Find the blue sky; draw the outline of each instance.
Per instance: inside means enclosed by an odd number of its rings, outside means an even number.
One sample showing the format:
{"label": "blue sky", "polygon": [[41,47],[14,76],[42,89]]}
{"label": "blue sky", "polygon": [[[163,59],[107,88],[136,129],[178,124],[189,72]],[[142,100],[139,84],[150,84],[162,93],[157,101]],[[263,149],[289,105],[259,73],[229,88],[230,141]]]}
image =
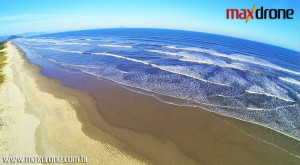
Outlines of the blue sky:
{"label": "blue sky", "polygon": [[[288,48],[300,51],[300,0],[257,0],[253,1],[237,0],[161,0],[45,0],[41,1],[31,0],[0,0],[1,7],[0,14],[0,35],[6,35],[17,34],[27,32],[50,32],[97,28],[134,27],[180,29],[205,32],[248,39]],[[226,8],[242,8],[251,9],[255,2],[258,7],[263,6],[266,8],[291,8],[295,11],[293,20],[250,20],[248,24],[245,24],[244,20],[226,20]]]}

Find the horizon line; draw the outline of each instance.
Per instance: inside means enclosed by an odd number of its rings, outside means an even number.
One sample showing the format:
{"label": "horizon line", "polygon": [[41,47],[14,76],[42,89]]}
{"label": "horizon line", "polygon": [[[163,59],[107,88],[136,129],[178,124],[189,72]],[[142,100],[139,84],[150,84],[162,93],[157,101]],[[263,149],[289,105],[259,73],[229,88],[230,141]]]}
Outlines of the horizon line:
{"label": "horizon line", "polygon": [[[99,27],[95,27],[80,29],[70,29],[66,30],[50,31],[31,32],[17,33],[19,34],[4,35],[0,36],[1,37],[9,37],[15,35],[15,36],[28,37],[32,37],[50,34],[60,33],[78,31],[92,30],[111,29],[153,29],[168,30],[183,31],[199,33],[204,33],[209,34],[222,36],[239,39],[245,40],[253,42],[256,42],[272,46],[281,48],[286,49],[300,53],[300,45],[298,49],[296,49],[288,47],[283,47],[278,45],[274,45],[274,44],[261,41],[249,39],[250,38],[246,38],[235,36],[230,36],[225,34],[219,33],[214,33],[201,31],[186,29],[178,29],[166,28],[148,27],[129,27],[123,26],[125,27],[120,26],[118,27],[107,27],[103,28]],[[27,33],[43,33],[45,34],[41,34],[26,36],[22,36],[22,34],[26,34]]]}

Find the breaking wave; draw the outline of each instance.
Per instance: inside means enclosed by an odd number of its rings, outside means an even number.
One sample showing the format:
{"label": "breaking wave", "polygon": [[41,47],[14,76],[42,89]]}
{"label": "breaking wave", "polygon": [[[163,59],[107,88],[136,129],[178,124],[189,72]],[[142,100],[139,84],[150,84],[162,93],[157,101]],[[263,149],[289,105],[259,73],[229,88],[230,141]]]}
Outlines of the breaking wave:
{"label": "breaking wave", "polygon": [[[300,78],[299,65],[296,65],[282,57],[294,55],[294,57],[300,56],[298,52],[292,52],[279,48],[263,45],[258,50],[259,45],[255,45],[249,41],[245,41],[246,45],[234,46],[235,39],[222,38],[214,41],[208,36],[198,37],[185,36],[187,37],[166,36],[172,34],[165,34],[155,38],[148,34],[135,33],[130,35],[125,33],[115,35],[107,34],[89,34],[82,36],[76,33],[70,34],[66,33],[58,36],[49,36],[17,39],[14,42],[27,53],[28,57],[43,58],[62,66],[78,70],[91,75],[107,79],[123,85],[127,87],[131,87],[156,94],[181,99],[181,102],[173,102],[175,104],[201,107],[213,112],[259,124],[291,136],[300,140]],[[274,55],[278,50],[282,56],[281,57]],[[251,55],[254,51],[255,55]]]}

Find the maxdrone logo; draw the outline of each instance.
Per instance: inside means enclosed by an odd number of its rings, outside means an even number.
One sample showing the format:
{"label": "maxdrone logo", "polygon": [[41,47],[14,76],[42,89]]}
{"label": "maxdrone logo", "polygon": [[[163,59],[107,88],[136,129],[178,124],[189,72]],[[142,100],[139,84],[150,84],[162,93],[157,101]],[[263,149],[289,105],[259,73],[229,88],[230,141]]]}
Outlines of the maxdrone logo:
{"label": "maxdrone logo", "polygon": [[251,10],[247,9],[241,9],[239,10],[235,8],[226,9],[226,19],[246,19],[246,23],[249,23],[247,22],[251,19],[257,18],[255,19],[293,19],[294,10],[292,9],[264,9],[264,7],[262,6],[258,9],[256,9],[256,4],[254,4]]}

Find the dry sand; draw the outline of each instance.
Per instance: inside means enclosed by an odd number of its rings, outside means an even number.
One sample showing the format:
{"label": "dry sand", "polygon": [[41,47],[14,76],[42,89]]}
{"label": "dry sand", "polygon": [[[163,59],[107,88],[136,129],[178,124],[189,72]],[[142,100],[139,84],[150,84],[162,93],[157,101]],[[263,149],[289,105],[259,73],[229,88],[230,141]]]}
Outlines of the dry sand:
{"label": "dry sand", "polygon": [[[26,102],[24,94],[20,90],[20,89],[14,82],[13,65],[19,65],[12,55],[14,53],[16,53],[13,47],[9,43],[9,47],[5,50],[9,52],[8,53],[7,65],[5,66],[3,71],[6,77],[5,83],[0,85],[0,148],[0,155],[1,159],[0,162],[2,162],[2,157],[10,155],[31,156],[37,156],[35,149],[35,131],[40,123],[37,117],[25,113],[25,102]],[[17,54],[13,56],[18,56]]]}
{"label": "dry sand", "polygon": [[[299,164],[300,159],[272,145],[266,143],[247,133],[252,132],[256,133],[265,132],[262,127],[224,117],[199,109],[172,105],[159,101],[153,97],[133,92],[111,83],[80,73],[65,73],[59,70],[52,70],[53,77],[63,77],[62,83],[71,87],[65,87],[55,80],[46,77],[40,74],[40,68],[28,62],[13,44],[8,43],[8,64],[5,69],[8,79],[0,88],[1,108],[0,116],[2,121],[1,132],[1,146],[0,154],[5,156],[11,154],[19,155],[62,156],[88,156],[88,164],[217,164]],[[299,144],[299,142],[289,141],[289,145]],[[81,91],[74,89],[77,85]],[[300,150],[296,147],[295,152]]]}
{"label": "dry sand", "polygon": [[[8,43],[7,51],[8,60],[4,72],[7,77],[6,82],[2,85],[0,90],[1,110],[1,145],[0,156],[16,155],[17,156],[34,156],[38,155],[43,156],[86,156],[88,159],[88,164],[143,164],[143,162],[137,160],[113,147],[108,144],[90,138],[81,131],[82,125],[77,119],[75,111],[67,100],[55,97],[53,94],[39,90],[37,83],[42,83],[44,88],[51,88],[53,93],[58,92],[62,94],[59,90],[57,82],[50,81],[46,78],[39,75],[38,70],[34,71],[26,66],[24,59],[14,45]],[[72,99],[70,95],[66,94],[60,97]],[[98,129],[95,133],[102,134]],[[107,136],[106,139],[114,138]],[[76,105],[76,100],[72,103]]]}

